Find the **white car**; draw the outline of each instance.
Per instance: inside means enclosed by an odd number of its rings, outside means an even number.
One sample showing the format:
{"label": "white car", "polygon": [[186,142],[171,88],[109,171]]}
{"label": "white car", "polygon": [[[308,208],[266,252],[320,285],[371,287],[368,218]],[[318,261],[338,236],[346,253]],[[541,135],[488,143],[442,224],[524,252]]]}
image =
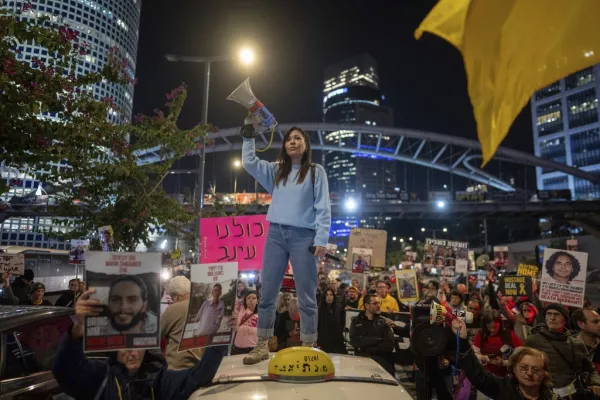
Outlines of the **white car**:
{"label": "white car", "polygon": [[360,400],[371,399],[375,396],[380,399],[412,400],[411,395],[386,371],[378,364],[370,358],[344,355],[329,354],[335,368],[335,376],[330,380],[324,382],[306,383],[289,383],[269,378],[268,371],[269,359],[252,366],[242,364],[243,354],[224,358],[212,384],[195,392],[189,399],[208,400],[264,400],[271,399],[304,400],[322,399],[331,400]]}

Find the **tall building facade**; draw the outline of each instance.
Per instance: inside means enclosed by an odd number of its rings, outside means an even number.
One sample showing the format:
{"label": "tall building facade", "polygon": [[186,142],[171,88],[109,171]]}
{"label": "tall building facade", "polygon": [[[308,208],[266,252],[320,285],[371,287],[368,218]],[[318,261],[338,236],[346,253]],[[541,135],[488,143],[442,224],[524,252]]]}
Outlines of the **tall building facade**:
{"label": "tall building facade", "polygon": [[[542,158],[582,169],[588,171],[600,172],[600,119],[598,103],[600,92],[600,63],[568,76],[535,93],[531,98],[535,154]],[[539,190],[554,190],[569,189],[574,200],[591,200],[600,198],[600,186],[576,177],[538,167],[536,172],[537,176],[537,185]]]}
{"label": "tall building facade", "polygon": [[[77,68],[77,74],[100,71],[108,60],[108,50],[114,47],[119,49],[127,60],[130,67],[128,72],[133,78],[135,74],[141,9],[141,0],[27,0],[32,5],[31,10],[24,13],[24,17],[33,18],[47,15],[55,21],[61,21],[79,33],[79,40],[86,41],[91,47],[89,54],[83,57]],[[4,220],[0,219],[0,245],[9,246],[22,246],[48,248],[64,250],[69,248],[69,244],[62,240],[50,237],[38,232],[52,228],[56,232],[67,232],[68,228],[53,226],[51,217],[17,217]],[[42,183],[31,175],[2,165],[0,168],[1,178],[12,187],[9,192],[0,194],[0,200],[7,203],[16,196],[24,196],[36,192],[43,197]],[[134,84],[123,86],[104,82],[94,86],[94,96],[98,99],[110,96],[125,114],[124,117],[130,121],[133,107]],[[48,58],[47,49],[24,43],[20,48],[21,52],[18,56],[21,61],[29,62],[34,57],[46,62]],[[26,1],[4,1],[4,7],[19,13]],[[106,117],[115,122],[120,119],[114,111]],[[60,165],[52,165],[53,168],[60,168]]]}
{"label": "tall building facade", "polygon": [[[325,69],[323,96],[323,122],[383,126],[394,126],[392,109],[381,104],[385,98],[380,89],[377,63],[373,57],[368,54],[361,54],[330,66]],[[376,193],[384,193],[393,192],[396,187],[396,166],[394,162],[381,162],[387,158],[363,154],[356,152],[351,153],[334,151],[324,151],[323,162],[328,174],[330,191],[336,193],[341,197],[354,193],[358,196],[365,192]],[[361,148],[365,149],[395,152],[392,147],[388,145],[391,138],[383,136],[380,143],[378,134],[362,134],[349,130],[341,130],[327,133],[323,138],[326,145],[355,147],[360,139]],[[331,236],[347,236],[352,228],[357,226],[359,222],[356,217],[333,218]],[[381,221],[361,221],[361,226],[380,227],[385,223],[383,217]]]}

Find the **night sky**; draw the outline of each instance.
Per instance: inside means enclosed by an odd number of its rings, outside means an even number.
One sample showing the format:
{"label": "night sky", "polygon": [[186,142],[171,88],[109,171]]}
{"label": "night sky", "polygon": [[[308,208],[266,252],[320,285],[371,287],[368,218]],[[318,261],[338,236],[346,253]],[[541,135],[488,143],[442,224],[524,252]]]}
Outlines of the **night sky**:
{"label": "night sky", "polygon": [[[276,1],[258,0],[176,0],[171,2],[143,0],[137,70],[139,82],[135,92],[134,113],[148,113],[164,104],[164,94],[184,81],[188,86],[189,97],[180,121],[181,128],[190,128],[201,120],[203,73],[203,64],[169,63],[164,58],[165,53],[206,56],[234,53],[241,45],[250,45],[258,50],[259,63],[250,69],[244,69],[234,63],[219,63],[213,70],[210,89],[209,122],[223,128],[239,126],[246,115],[238,104],[225,100],[226,96],[249,75],[254,91],[276,116],[279,122],[312,122],[321,120],[323,73],[326,66],[359,53],[368,52],[378,61],[381,88],[385,98],[383,104],[394,108],[395,126],[421,129],[476,139],[475,123],[467,94],[466,78],[460,54],[454,47],[437,37],[427,34],[418,42],[414,37],[414,30],[438,0],[369,1],[333,0]],[[217,191],[231,190],[231,161],[241,154],[217,153],[216,158],[207,157],[207,183],[217,180]],[[518,118],[503,145],[532,153],[533,145],[530,109],[528,105]],[[253,185],[243,170],[239,176],[238,188],[252,190]],[[193,178],[179,177],[177,182],[170,180],[168,189],[192,184]],[[440,185],[447,180],[448,175],[438,172],[433,182]],[[412,170],[419,182],[423,169]]]}

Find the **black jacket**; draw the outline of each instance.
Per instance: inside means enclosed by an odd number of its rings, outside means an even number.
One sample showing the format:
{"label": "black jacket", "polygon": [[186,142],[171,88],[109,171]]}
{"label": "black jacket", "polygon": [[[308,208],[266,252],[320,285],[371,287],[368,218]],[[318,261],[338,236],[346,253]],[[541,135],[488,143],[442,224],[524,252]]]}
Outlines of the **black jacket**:
{"label": "black jacket", "polygon": [[379,353],[391,353],[394,349],[395,343],[394,332],[401,336],[405,334],[402,329],[396,327],[392,328],[387,325],[385,319],[380,316],[376,316],[371,320],[367,319],[364,311],[352,319],[350,330],[350,343],[356,350],[356,354],[361,355],[375,355]]}
{"label": "black jacket", "polygon": [[343,323],[343,315],[344,311],[339,308],[338,304],[334,301],[333,307],[328,307],[323,301],[321,304],[318,315],[318,335],[317,344],[321,350],[330,353],[346,354],[346,350],[344,342],[343,333],[344,324]]}
{"label": "black jacket", "polygon": [[31,293],[31,285],[24,282],[21,276],[16,278],[11,285],[11,288],[14,295],[19,301],[19,304],[24,304],[29,301]]}
{"label": "black jacket", "polygon": [[134,377],[130,377],[125,367],[113,359],[108,364],[104,361],[89,360],[84,356],[82,338],[74,341],[68,332],[63,338],[54,357],[52,368],[53,375],[63,391],[70,396],[79,400],[94,399],[95,394],[104,386],[100,399],[118,399],[121,392],[123,400],[187,400],[195,390],[210,383],[214,377],[221,363],[226,347],[215,347],[209,348],[205,351],[201,360],[192,368],[183,370],[168,370],[162,356],[146,351],[142,365]]}
{"label": "black jacket", "polygon": [[69,290],[61,295],[56,301],[54,305],[56,306],[67,307],[72,307],[74,306],[75,298],[75,293]]}
{"label": "black jacket", "polygon": [[[513,376],[509,374],[504,377],[499,377],[485,370],[485,369],[476,357],[467,340],[462,339],[460,344],[461,350],[459,366],[464,372],[466,376],[474,387],[485,395],[496,400],[520,400],[524,399],[520,391],[518,381]],[[551,389],[543,386],[541,396],[537,399],[542,400],[549,400],[553,398]]]}

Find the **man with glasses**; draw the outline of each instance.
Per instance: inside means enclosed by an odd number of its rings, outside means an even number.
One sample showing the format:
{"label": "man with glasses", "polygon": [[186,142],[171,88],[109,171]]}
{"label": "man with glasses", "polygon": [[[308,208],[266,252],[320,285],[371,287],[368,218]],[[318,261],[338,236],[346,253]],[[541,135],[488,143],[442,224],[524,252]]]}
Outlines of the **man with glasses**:
{"label": "man with glasses", "polygon": [[361,356],[370,357],[395,377],[395,369],[394,365],[393,352],[395,344],[395,333],[400,336],[408,336],[408,328],[400,328],[396,326],[392,320],[385,318],[380,315],[381,311],[381,301],[377,296],[368,294],[364,298],[364,310],[357,316],[352,319],[350,330],[350,343],[355,349],[355,354]]}
{"label": "man with glasses", "polygon": [[583,388],[580,382],[585,385],[598,396],[600,396],[600,376],[586,356],[586,347],[580,340],[573,336],[567,328],[569,321],[569,317],[564,307],[557,304],[551,304],[541,311],[545,321],[544,325],[526,339],[525,345],[545,352],[549,357],[549,370],[551,374],[555,393],[560,397],[568,397],[574,393],[581,392]]}

